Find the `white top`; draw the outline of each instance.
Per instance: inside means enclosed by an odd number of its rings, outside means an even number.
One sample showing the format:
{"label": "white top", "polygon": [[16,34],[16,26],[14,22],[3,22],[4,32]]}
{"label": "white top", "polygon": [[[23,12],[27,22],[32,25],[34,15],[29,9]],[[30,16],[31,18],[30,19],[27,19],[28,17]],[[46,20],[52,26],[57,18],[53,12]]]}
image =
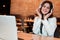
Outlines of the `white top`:
{"label": "white top", "polygon": [[[55,30],[57,27],[56,21],[57,21],[55,17],[51,18],[48,18],[48,21],[47,19],[43,20],[38,17],[35,17],[33,27],[33,32],[36,34],[44,36],[49,36],[54,37],[54,34]],[[40,26],[41,22],[43,23],[42,34],[40,32],[40,28],[41,24]]]}

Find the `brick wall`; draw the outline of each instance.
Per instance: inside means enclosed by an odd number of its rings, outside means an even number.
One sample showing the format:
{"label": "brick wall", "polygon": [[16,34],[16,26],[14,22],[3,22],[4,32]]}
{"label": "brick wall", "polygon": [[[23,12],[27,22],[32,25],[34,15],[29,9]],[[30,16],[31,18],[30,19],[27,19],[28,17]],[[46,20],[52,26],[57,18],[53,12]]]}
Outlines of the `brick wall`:
{"label": "brick wall", "polygon": [[[16,14],[26,16],[30,15],[34,15],[36,12],[35,11],[38,7],[42,0],[11,0],[11,12],[10,10],[11,14]],[[58,0],[50,0],[53,2],[54,6],[54,16],[59,17],[60,17],[60,0],[56,1]]]}

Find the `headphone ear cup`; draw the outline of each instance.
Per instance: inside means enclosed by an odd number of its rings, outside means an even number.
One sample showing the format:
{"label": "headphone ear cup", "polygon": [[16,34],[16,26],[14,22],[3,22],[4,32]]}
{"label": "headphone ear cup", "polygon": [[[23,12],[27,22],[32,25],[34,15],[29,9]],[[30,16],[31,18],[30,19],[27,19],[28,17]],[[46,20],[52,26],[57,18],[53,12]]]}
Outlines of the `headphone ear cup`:
{"label": "headphone ear cup", "polygon": [[41,8],[41,5],[38,7]]}
{"label": "headphone ear cup", "polygon": [[41,6],[40,4],[38,11],[40,12],[41,8]]}

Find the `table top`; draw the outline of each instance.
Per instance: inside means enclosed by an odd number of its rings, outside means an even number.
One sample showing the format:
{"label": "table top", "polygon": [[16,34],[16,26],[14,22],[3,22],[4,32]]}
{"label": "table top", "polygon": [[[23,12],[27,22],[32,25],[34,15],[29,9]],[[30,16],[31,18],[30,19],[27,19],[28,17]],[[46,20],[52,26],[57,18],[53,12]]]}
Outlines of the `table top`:
{"label": "table top", "polygon": [[60,38],[48,37],[41,36],[33,34],[26,33],[22,32],[18,32],[18,38],[20,38],[26,40],[60,40]]}

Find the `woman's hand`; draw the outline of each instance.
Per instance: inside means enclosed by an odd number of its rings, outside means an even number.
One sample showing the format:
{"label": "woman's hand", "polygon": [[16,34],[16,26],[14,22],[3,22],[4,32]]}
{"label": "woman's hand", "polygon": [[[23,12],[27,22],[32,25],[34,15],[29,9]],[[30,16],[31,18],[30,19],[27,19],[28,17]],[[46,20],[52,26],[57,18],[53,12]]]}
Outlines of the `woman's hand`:
{"label": "woman's hand", "polygon": [[39,16],[41,20],[42,16],[39,9],[40,9],[39,7],[36,11],[38,16]]}
{"label": "woman's hand", "polygon": [[44,19],[46,19],[51,15],[53,10],[51,10],[51,12],[44,16]]}

